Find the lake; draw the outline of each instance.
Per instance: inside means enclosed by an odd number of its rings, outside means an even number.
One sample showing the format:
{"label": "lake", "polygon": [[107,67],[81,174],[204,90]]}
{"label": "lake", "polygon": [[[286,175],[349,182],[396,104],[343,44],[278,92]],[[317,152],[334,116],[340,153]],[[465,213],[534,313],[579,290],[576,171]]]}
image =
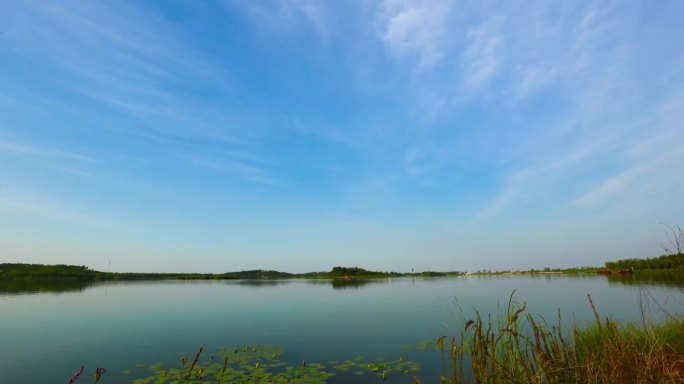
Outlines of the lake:
{"label": "lake", "polygon": [[[439,355],[433,348],[419,349],[420,342],[458,333],[475,309],[486,315],[504,309],[513,290],[518,302],[527,302],[527,309],[554,322],[559,307],[565,321],[588,325],[593,317],[586,295],[590,293],[601,314],[628,321],[640,321],[640,299],[647,296],[652,300],[651,311],[656,321],[664,318],[663,310],[681,315],[684,308],[684,293],[678,284],[657,284],[628,277],[609,279],[603,276],[514,275],[426,278],[400,278],[341,283],[328,280],[240,281],[170,281],[37,285],[33,288],[4,283],[0,288],[0,368],[3,383],[62,383],[84,364],[87,375],[76,382],[90,383],[95,367],[106,367],[101,383],[123,383],[152,374],[147,366],[157,363],[175,365],[184,354],[192,357],[202,344],[207,354],[227,346],[256,345],[275,345],[285,350],[281,360],[293,365],[320,363],[332,366],[346,360],[368,361],[405,359],[420,364],[420,371],[394,375],[390,382],[410,382],[415,375],[426,383],[438,382],[441,366]],[[332,383],[355,382],[381,382],[372,375],[356,376],[352,373],[329,368],[336,375],[327,380]]]}

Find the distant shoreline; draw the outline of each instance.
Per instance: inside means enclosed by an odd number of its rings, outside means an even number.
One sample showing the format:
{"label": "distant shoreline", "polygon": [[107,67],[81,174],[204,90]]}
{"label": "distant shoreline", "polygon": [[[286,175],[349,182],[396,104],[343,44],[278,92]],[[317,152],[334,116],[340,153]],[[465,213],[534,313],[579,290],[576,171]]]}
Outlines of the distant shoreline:
{"label": "distant shoreline", "polygon": [[[321,272],[292,273],[269,270],[253,270],[219,273],[146,273],[124,272],[104,272],[91,269],[85,266],[28,264],[14,263],[1,263],[0,268],[0,280],[29,279],[53,280],[58,279],[75,279],[89,281],[124,281],[147,280],[262,280],[285,279],[316,279],[351,280],[374,279],[401,277],[423,278],[455,276],[496,276],[519,275],[575,275],[579,274],[602,275],[609,271],[604,268],[590,267],[563,269],[553,269],[547,268],[540,270],[533,269],[522,271],[486,271],[468,272],[452,271],[446,272],[428,271],[404,273],[396,272],[371,271],[356,267],[334,267],[331,271]],[[644,269],[640,271],[650,271],[650,269]],[[682,269],[672,269],[677,272]]]}

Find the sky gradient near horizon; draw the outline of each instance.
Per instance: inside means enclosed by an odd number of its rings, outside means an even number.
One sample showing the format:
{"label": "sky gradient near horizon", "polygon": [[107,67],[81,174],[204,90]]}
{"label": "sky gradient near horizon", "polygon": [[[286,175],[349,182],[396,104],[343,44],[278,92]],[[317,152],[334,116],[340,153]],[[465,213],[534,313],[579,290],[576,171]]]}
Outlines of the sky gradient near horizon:
{"label": "sky gradient near horizon", "polygon": [[665,239],[663,223],[684,225],[684,1],[490,1],[398,0],[337,2],[300,0],[272,1],[144,1],[86,2],[5,1],[0,16],[0,262],[59,263],[85,265],[99,270],[218,272],[251,269],[274,269],[291,272],[328,270],[336,264],[378,270],[491,270],[598,265],[609,259],[659,256]]}

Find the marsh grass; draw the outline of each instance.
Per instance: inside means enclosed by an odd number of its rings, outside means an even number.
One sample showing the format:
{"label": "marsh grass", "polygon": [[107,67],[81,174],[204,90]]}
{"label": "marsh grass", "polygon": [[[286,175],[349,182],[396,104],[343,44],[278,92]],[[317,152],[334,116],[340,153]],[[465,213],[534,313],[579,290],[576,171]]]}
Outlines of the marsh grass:
{"label": "marsh grass", "polygon": [[468,320],[459,335],[448,338],[444,337],[437,339],[436,346],[442,357],[442,383],[684,383],[684,319],[671,316],[663,323],[657,324],[646,314],[642,304],[642,324],[622,323],[601,317],[590,296],[588,298],[594,317],[592,326],[581,328],[574,326],[567,330],[563,328],[560,310],[553,324],[548,324],[545,320],[526,311],[526,305],[513,302],[514,291],[504,315],[493,318],[489,316],[484,318],[476,311],[474,319]]}

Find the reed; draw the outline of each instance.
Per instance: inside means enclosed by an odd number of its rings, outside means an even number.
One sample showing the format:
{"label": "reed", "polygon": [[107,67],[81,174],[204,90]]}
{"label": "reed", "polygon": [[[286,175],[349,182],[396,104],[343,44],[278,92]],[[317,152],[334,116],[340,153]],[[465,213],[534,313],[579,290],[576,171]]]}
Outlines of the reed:
{"label": "reed", "polygon": [[[203,351],[204,347],[204,345],[199,348],[199,349],[195,356],[195,357],[188,370],[185,380],[187,382],[189,381],[192,375],[194,369],[199,359],[199,358]],[[200,373],[201,375],[201,370]]]}
{"label": "reed", "polygon": [[[651,317],[649,296],[642,296],[640,302],[642,314],[640,323],[621,323],[600,315],[596,305],[589,295],[588,300],[594,319],[589,326],[579,327],[575,324],[566,329],[559,310],[552,324],[529,312],[526,303],[521,304],[514,301],[515,290],[509,298],[507,307],[496,316],[482,316],[477,311],[472,319],[463,319],[464,326],[457,335],[437,337],[435,345],[441,359],[440,384],[476,383],[684,383],[684,318],[669,315],[666,321],[658,323]],[[273,346],[245,346],[224,348],[219,352],[201,360],[205,346],[200,347],[192,360],[184,356],[177,367],[162,368],[162,363],[147,367],[155,373],[150,376],[132,380],[133,384],[169,383],[326,383],[332,376],[339,375],[336,382],[368,382],[368,376],[375,376],[378,382],[404,382],[423,383],[419,377],[420,364],[408,361],[401,357],[396,361],[380,359],[373,361],[360,357],[344,361],[332,361],[327,364],[301,362],[293,366],[279,359],[284,350]],[[68,383],[73,383],[84,372],[82,368],[69,379]],[[95,378],[96,384],[104,372],[104,368],[97,368]],[[420,343],[418,350],[427,347],[430,343]]]}
{"label": "reed", "polygon": [[661,325],[651,321],[643,321],[638,325],[630,323],[619,323],[607,318],[602,318],[589,295],[588,299],[595,319],[591,326],[580,328],[575,325],[567,331],[562,327],[560,310],[554,325],[526,311],[526,304],[513,303],[514,292],[511,296],[505,316],[483,318],[476,312],[474,319],[468,321],[462,331],[448,340],[439,338],[436,346],[441,352],[443,367],[441,383],[661,383],[684,383],[684,318],[671,317]]}

